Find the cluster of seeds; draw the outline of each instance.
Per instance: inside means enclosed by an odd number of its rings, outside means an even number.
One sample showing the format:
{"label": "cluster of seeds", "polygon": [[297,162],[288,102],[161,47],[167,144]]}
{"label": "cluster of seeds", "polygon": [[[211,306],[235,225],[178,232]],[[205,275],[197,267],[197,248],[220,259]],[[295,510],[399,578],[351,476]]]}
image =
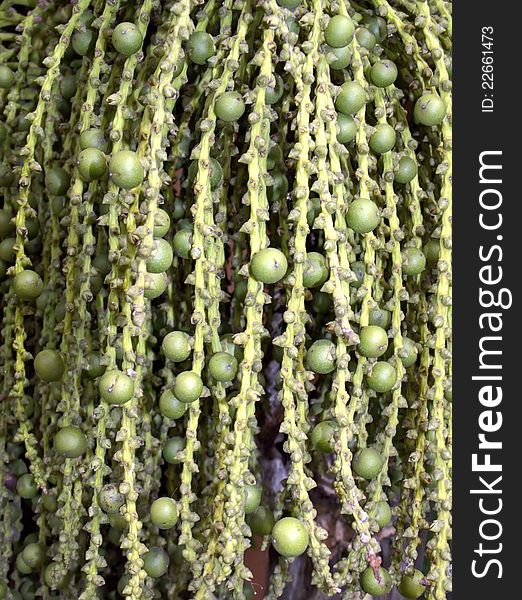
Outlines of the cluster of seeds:
{"label": "cluster of seeds", "polygon": [[[280,598],[298,572],[293,566],[307,560],[311,577],[299,584],[306,595],[312,584],[329,597],[385,596],[396,586],[402,597],[445,600],[451,588],[451,8],[447,0],[56,0],[0,0],[0,372],[0,599],[207,599]],[[248,548],[257,544],[271,554],[269,580],[253,587]]]}

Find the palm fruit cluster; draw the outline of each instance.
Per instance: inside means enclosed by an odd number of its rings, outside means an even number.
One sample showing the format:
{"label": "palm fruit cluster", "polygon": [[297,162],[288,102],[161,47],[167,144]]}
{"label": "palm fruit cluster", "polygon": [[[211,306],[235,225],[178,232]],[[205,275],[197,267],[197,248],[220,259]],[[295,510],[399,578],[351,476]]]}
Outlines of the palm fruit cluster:
{"label": "palm fruit cluster", "polygon": [[[299,583],[339,598],[387,595],[395,585],[403,597],[443,600],[451,589],[451,4],[440,0],[0,0],[0,306],[1,312],[0,485],[0,599],[279,598],[295,577],[308,576]],[[247,556],[253,544],[270,552],[270,580],[253,585]]]}

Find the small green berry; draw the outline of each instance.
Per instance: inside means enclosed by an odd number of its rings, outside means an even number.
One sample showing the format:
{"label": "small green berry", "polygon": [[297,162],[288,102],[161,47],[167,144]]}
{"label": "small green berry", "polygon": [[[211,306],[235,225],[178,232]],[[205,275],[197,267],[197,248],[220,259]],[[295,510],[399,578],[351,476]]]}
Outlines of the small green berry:
{"label": "small green berry", "polygon": [[308,368],[318,374],[326,374],[330,373],[335,369],[336,359],[336,347],[330,340],[324,339],[315,341],[308,349],[306,359]]}
{"label": "small green berry", "polygon": [[278,553],[286,558],[291,558],[296,557],[304,553],[308,547],[309,539],[308,531],[301,521],[293,517],[285,517],[276,522],[272,530],[272,544],[274,548]]}
{"label": "small green berry", "polygon": [[178,511],[176,503],[171,497],[162,497],[153,502],[150,508],[150,516],[152,523],[160,529],[171,529],[176,523],[178,519]]}
{"label": "small green berry", "polygon": [[386,351],[388,347],[388,338],[385,330],[380,326],[370,326],[362,327],[360,333],[359,332],[360,341],[357,347],[359,353],[363,356],[370,358],[377,358],[383,355]]}
{"label": "small green berry", "polygon": [[336,48],[347,46],[352,41],[355,31],[355,27],[351,18],[347,16],[338,14],[331,18],[325,30],[325,41],[330,46]]}
{"label": "small green berry", "polygon": [[373,201],[364,198],[360,198],[352,201],[348,208],[346,216],[346,224],[357,233],[364,234],[374,230],[379,224],[381,220],[378,207]]}
{"label": "small green berry", "polygon": [[191,35],[187,43],[187,50],[190,60],[194,63],[200,65],[204,65],[209,58],[213,56],[215,52],[214,43],[211,35],[202,31],[194,31]]}
{"label": "small green berry", "polygon": [[122,22],[115,27],[112,36],[112,43],[114,47],[118,52],[126,57],[133,55],[140,50],[143,42],[143,37],[137,26],[133,23],[129,22]]}
{"label": "small green berry", "polygon": [[97,148],[90,147],[81,151],[78,157],[78,169],[82,177],[88,182],[100,179],[104,176],[107,170],[107,165],[105,157],[102,151]]}
{"label": "small green berry", "polygon": [[412,574],[404,574],[397,588],[400,594],[407,599],[415,600],[421,596],[426,591],[426,586],[420,582],[424,579],[424,574],[416,568]]}
{"label": "small green berry", "polygon": [[175,420],[181,418],[186,411],[187,405],[179,401],[175,396],[171,390],[165,390],[160,397],[159,406],[160,411],[163,417]]}
{"label": "small green berry", "polygon": [[99,390],[102,397],[107,403],[120,405],[128,402],[132,397],[134,393],[134,380],[122,371],[113,369],[105,372],[99,380]]}
{"label": "small green berry", "polygon": [[378,567],[377,576],[372,567],[367,567],[361,574],[360,584],[364,592],[374,597],[382,596],[389,593],[392,588],[392,583],[391,578],[387,570],[381,567]]}
{"label": "small green berry", "polygon": [[414,109],[414,118],[421,124],[427,126],[435,126],[441,123],[446,115],[447,109],[445,102],[436,93],[426,93],[419,98],[416,103]]}
{"label": "small green berry", "polygon": [[203,391],[203,383],[200,376],[193,371],[186,371],[181,373],[176,377],[173,392],[180,402],[187,403],[193,402],[199,398]]}
{"label": "small green berry", "polygon": [[79,428],[71,426],[67,426],[60,429],[55,436],[54,443],[55,448],[58,453],[68,458],[78,458],[86,451],[87,445],[87,439],[84,433]]}
{"label": "small green berry", "polygon": [[138,186],[143,182],[144,176],[144,169],[136,153],[128,150],[121,150],[112,156],[109,163],[109,170],[111,178],[115,185],[123,189],[128,190],[132,189]]}
{"label": "small green berry", "polygon": [[365,479],[370,480],[377,476],[381,472],[383,465],[383,458],[374,448],[364,448],[356,453],[353,458],[352,464],[352,468],[355,474]]}
{"label": "small green berry", "polygon": [[281,251],[275,248],[266,248],[259,251],[252,257],[250,265],[250,271],[254,278],[264,284],[272,284],[278,282],[286,275],[288,264],[286,257]]}
{"label": "small green berry", "polygon": [[234,91],[229,91],[218,96],[215,102],[215,114],[220,119],[227,122],[234,122],[239,120],[245,111],[245,104],[240,94]]}
{"label": "small green berry", "polygon": [[62,377],[65,371],[65,365],[62,356],[58,351],[51,349],[44,349],[37,354],[34,360],[34,366],[36,374],[44,381],[49,382],[59,381]]}

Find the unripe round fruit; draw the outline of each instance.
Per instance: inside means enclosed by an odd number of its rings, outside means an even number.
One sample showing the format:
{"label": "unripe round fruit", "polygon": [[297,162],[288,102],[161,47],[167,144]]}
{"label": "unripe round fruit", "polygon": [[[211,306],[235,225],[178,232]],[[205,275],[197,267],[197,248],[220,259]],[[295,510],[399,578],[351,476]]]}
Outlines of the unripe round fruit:
{"label": "unripe round fruit", "polygon": [[335,71],[342,70],[349,66],[352,60],[352,51],[350,46],[341,47],[341,48],[327,47],[327,53],[335,56],[335,59],[331,60],[329,64],[331,70]]}
{"label": "unripe round fruit", "polygon": [[58,453],[67,458],[77,458],[84,454],[87,447],[87,439],[84,433],[79,428],[71,426],[67,426],[60,429],[56,434],[54,440],[54,447]]}
{"label": "unripe round fruit", "polygon": [[283,94],[284,90],[284,83],[281,77],[277,74],[275,74],[275,86],[270,85],[266,87],[265,94],[265,102],[270,105],[277,103],[281,98]]}
{"label": "unripe round fruit", "polygon": [[234,91],[229,91],[218,96],[215,102],[215,113],[218,118],[226,122],[234,122],[240,119],[245,111],[245,104],[240,94]]}
{"label": "unripe round fruit", "polygon": [[258,281],[265,284],[272,284],[281,280],[286,274],[288,263],[284,253],[275,248],[266,248],[259,251],[252,257],[250,265],[250,271],[254,278]]}
{"label": "unripe round fruit", "polygon": [[92,148],[87,148],[81,151],[78,157],[78,169],[82,177],[88,182],[100,179],[106,173],[107,167],[105,156],[101,150],[91,147]]}
{"label": "unripe round fruit", "polygon": [[10,210],[1,209],[0,212],[0,238],[4,238],[8,236],[14,232],[15,226],[12,220],[14,216]]}
{"label": "unripe round fruit", "polygon": [[436,93],[425,93],[417,101],[414,108],[414,118],[419,123],[426,126],[435,126],[441,124],[446,114],[447,108],[445,103]]}
{"label": "unripe round fruit", "polygon": [[388,347],[388,338],[385,330],[378,326],[367,326],[362,328],[359,334],[360,340],[357,349],[360,354],[368,358],[377,358],[383,355],[386,351]]}
{"label": "unripe round fruit", "polygon": [[257,510],[260,504],[262,495],[262,491],[260,486],[252,485],[245,485],[245,500],[244,511],[246,515],[250,514]]}
{"label": "unripe round fruit", "polygon": [[112,36],[112,43],[115,49],[121,54],[126,57],[130,56],[139,51],[143,42],[143,37],[138,28],[134,23],[126,22],[122,22],[115,27]]}
{"label": "unripe round fruit", "polygon": [[97,34],[92,29],[88,28],[84,31],[77,30],[73,33],[72,40],[71,44],[75,52],[80,56],[86,56],[90,54],[93,50],[95,46],[96,42]]}
{"label": "unripe round fruit", "polygon": [[32,572],[32,568],[28,565],[27,564],[23,558],[23,557],[22,553],[19,553],[16,558],[15,561],[15,567],[18,572],[23,575],[28,575]]}
{"label": "unripe round fruit", "polygon": [[0,67],[0,89],[4,89],[9,90],[15,83],[15,76],[12,70],[8,66],[2,65]]}
{"label": "unripe round fruit", "polygon": [[152,300],[159,297],[164,293],[166,289],[168,284],[168,280],[167,276],[165,272],[159,273],[147,273],[145,280],[145,285],[144,296],[148,299]]}
{"label": "unripe round fruit", "polygon": [[[221,165],[216,159],[210,158],[208,165],[208,175],[210,183],[210,186],[212,190],[216,189],[222,181],[223,173]],[[194,159],[191,163],[188,170],[188,180],[192,186],[196,181],[197,176],[198,172],[198,161]]]}
{"label": "unripe round fruit", "polygon": [[55,562],[51,562],[44,570],[43,575],[43,580],[47,586],[54,590],[59,590],[63,588],[67,582],[67,578],[63,571],[63,565],[59,564]]}
{"label": "unripe round fruit", "polygon": [[5,263],[10,264],[14,264],[16,257],[16,252],[15,248],[16,244],[16,240],[13,236],[5,239],[0,242],[0,257]]}
{"label": "unripe round fruit", "polygon": [[332,295],[319,291],[315,292],[312,303],[313,310],[319,314],[327,314],[332,310],[333,306]]}
{"label": "unripe round fruit", "polygon": [[180,461],[177,457],[180,452],[185,449],[186,443],[185,437],[174,436],[167,439],[164,445],[162,453],[164,459],[167,463],[172,464],[176,464]]}
{"label": "unripe round fruit", "polygon": [[44,285],[42,280],[38,274],[31,270],[24,270],[15,275],[12,282],[13,291],[21,300],[28,301],[34,300],[39,297],[43,290]]}
{"label": "unripe round fruit", "polygon": [[426,258],[426,261],[429,267],[436,268],[438,263],[440,252],[440,241],[436,239],[430,239],[423,248],[423,252]]}
{"label": "unripe round fruit", "polygon": [[406,337],[402,337],[403,346],[399,353],[403,367],[408,368],[412,366],[416,363],[418,355],[418,351],[416,345],[410,338]]}
{"label": "unripe round fruit", "polygon": [[336,424],[334,421],[329,420],[318,423],[311,432],[311,440],[313,447],[320,451],[320,452],[327,453],[333,452],[335,440]]}
{"label": "unripe round fruit", "polygon": [[394,367],[389,363],[385,361],[379,361],[373,365],[371,372],[367,378],[367,383],[371,389],[379,393],[385,393],[391,390],[397,381],[397,373]]}
{"label": "unripe round fruit", "polygon": [[124,404],[130,400],[134,393],[134,383],[133,379],[123,372],[117,369],[113,369],[105,372],[99,381],[99,390],[102,397],[107,403],[120,405]]}
{"label": "unripe round fruit", "polygon": [[270,149],[267,156],[267,169],[272,170],[278,167],[282,164],[284,160],[283,151],[280,145],[273,145]]}
{"label": "unripe round fruit", "polygon": [[378,579],[376,576],[372,567],[368,567],[362,572],[360,582],[363,591],[375,597],[381,596],[389,593],[392,588],[392,583],[391,578],[387,570],[381,567],[378,570]]}
{"label": "unripe round fruit", "polygon": [[140,161],[136,153],[128,150],[121,150],[116,153],[110,158],[109,169],[111,178],[115,185],[123,189],[128,190],[135,188],[143,182],[144,176],[144,171]]}
{"label": "unripe round fruit", "polygon": [[198,399],[203,391],[203,383],[200,376],[193,371],[186,371],[181,373],[176,377],[173,392],[180,402],[189,403],[193,402]]}
{"label": "unripe round fruit", "polygon": [[370,77],[373,84],[378,87],[383,88],[387,87],[394,83],[398,75],[398,69],[394,62],[390,60],[382,60],[373,64],[370,73]]}
{"label": "unripe round fruit", "polygon": [[369,139],[369,145],[373,152],[377,154],[383,154],[390,151],[395,146],[396,140],[396,133],[393,127],[386,123],[377,124],[374,132]]}
{"label": "unripe round fruit", "polygon": [[173,260],[173,251],[172,247],[168,241],[161,238],[153,240],[153,246],[151,254],[146,263],[146,268],[149,273],[162,273],[166,271],[171,267]]}
{"label": "unripe round fruit", "polygon": [[396,183],[402,184],[406,184],[413,180],[416,175],[418,170],[416,162],[411,158],[407,156],[403,156],[399,161],[398,165],[394,172],[394,179]]}
{"label": "unripe round fruit", "polygon": [[106,369],[105,365],[101,363],[101,356],[99,352],[92,351],[86,356],[87,366],[85,369],[85,372],[90,379],[95,379],[99,377],[104,373]]}
{"label": "unripe round fruit", "polygon": [[59,381],[62,377],[65,371],[65,365],[62,356],[58,351],[50,349],[46,349],[39,352],[34,359],[34,368],[37,375],[44,381],[49,382]]}
{"label": "unripe round fruit", "polygon": [[227,353],[235,357],[239,363],[243,358],[243,351],[242,347],[234,343],[233,339],[235,334],[226,334],[221,337],[221,345],[222,351]]}
{"label": "unripe round fruit", "polygon": [[355,27],[351,18],[347,16],[338,14],[331,18],[325,30],[324,34],[326,43],[330,46],[336,48],[347,46],[352,41],[355,31]]}
{"label": "unripe round fruit", "polygon": [[341,87],[341,89],[335,101],[335,106],[336,110],[347,115],[355,114],[366,104],[367,100],[366,92],[361,86],[360,84],[354,81],[346,81]]}
{"label": "unripe round fruit", "polygon": [[420,275],[425,268],[426,264],[426,258],[423,252],[419,249],[415,247],[408,247],[403,250],[402,255],[402,270],[404,275],[411,276],[415,276]]}
{"label": "unripe round fruit", "polygon": [[342,113],[337,113],[337,126],[338,124],[337,141],[340,143],[347,144],[353,140],[356,136],[358,129],[358,127],[352,115],[346,115]]}
{"label": "unripe round fruit", "polygon": [[178,519],[178,511],[176,503],[171,497],[162,497],[153,502],[150,508],[150,516],[152,523],[160,529],[169,529],[175,526]]}
{"label": "unripe round fruit", "polygon": [[154,238],[161,238],[167,234],[170,228],[170,224],[171,222],[169,214],[163,209],[159,208],[156,212],[154,219],[154,223],[153,234]]}
{"label": "unripe round fruit", "polygon": [[33,542],[26,545],[22,552],[22,557],[24,562],[33,570],[38,569],[42,565],[46,555],[45,550],[41,543]]}
{"label": "unripe round fruit", "polygon": [[192,351],[192,348],[190,342],[190,337],[187,333],[180,331],[174,331],[167,334],[164,338],[162,344],[162,350],[165,357],[174,362],[182,362],[187,359],[188,359]]}
{"label": "unripe round fruit", "polygon": [[97,498],[98,504],[103,511],[109,514],[117,513],[125,501],[125,496],[119,492],[118,486],[115,484],[107,484],[102,487]]}
{"label": "unripe round fruit", "polygon": [[286,558],[291,558],[296,557],[304,553],[308,546],[309,540],[308,531],[301,521],[293,517],[285,517],[276,522],[272,530],[272,544],[274,548],[278,553]]}
{"label": "unripe round fruit", "polygon": [[143,568],[149,577],[154,578],[162,577],[167,571],[170,560],[168,554],[162,548],[156,547],[152,547],[142,556],[143,562]]}
{"label": "unripe round fruit", "polygon": [[202,31],[194,31],[191,35],[187,43],[187,50],[190,60],[194,63],[200,65],[204,65],[210,57],[214,55],[215,49],[213,40],[211,35]]}
{"label": "unripe round fruit", "polygon": [[405,598],[415,600],[421,596],[426,591],[426,586],[420,583],[424,579],[424,574],[416,568],[412,574],[404,574],[397,588],[400,594]]}
{"label": "unripe round fruit", "polygon": [[379,224],[381,220],[378,207],[373,201],[364,198],[360,198],[352,201],[348,208],[346,215],[346,224],[357,233],[364,234],[374,230]]}
{"label": "unripe round fruit", "polygon": [[60,196],[65,195],[69,187],[70,178],[67,172],[62,168],[58,167],[54,167],[46,171],[45,180],[46,190],[53,195]]}
{"label": "unripe round fruit", "polygon": [[95,128],[91,128],[82,132],[79,139],[80,147],[83,150],[90,148],[96,148],[102,152],[106,152],[108,148],[108,145],[106,140],[102,129]]}
{"label": "unripe round fruit", "polygon": [[253,534],[258,535],[269,535],[274,527],[275,521],[272,511],[265,507],[259,506],[248,518],[248,523]]}
{"label": "unripe round fruit", "polygon": [[368,29],[364,27],[361,27],[357,29],[355,36],[360,46],[371,52],[374,48],[377,42],[375,35]]}
{"label": "unripe round fruit", "polygon": [[372,32],[378,42],[382,42],[386,37],[388,32],[387,27],[386,21],[381,17],[375,15],[371,15],[365,14],[363,20],[364,23],[368,29],[368,30]]}
{"label": "unripe round fruit", "polygon": [[159,406],[161,414],[166,418],[175,420],[182,417],[186,411],[187,405],[179,401],[175,396],[171,390],[165,390],[160,397]]}
{"label": "unripe round fruit", "polygon": [[376,307],[370,310],[369,317],[369,325],[375,325],[385,329],[389,327],[391,320],[391,315],[390,311]]}
{"label": "unripe round fruit", "polygon": [[60,93],[62,97],[66,100],[71,100],[74,96],[77,90],[77,81],[75,75],[64,75],[60,82],[59,87]]}
{"label": "unripe round fruit", "polygon": [[336,359],[336,347],[330,340],[322,339],[314,342],[307,351],[306,360],[308,368],[318,374],[326,374],[330,373],[335,369]]}
{"label": "unripe round fruit", "polygon": [[226,352],[216,352],[211,358],[209,362],[209,370],[210,374],[216,381],[225,382],[231,381],[236,377],[238,366],[238,362],[234,356]]}
{"label": "unripe round fruit", "polygon": [[370,480],[377,476],[381,471],[383,466],[383,458],[374,448],[364,448],[355,454],[352,461],[352,469],[356,475],[365,479]]}
{"label": "unripe round fruit", "polygon": [[329,274],[328,264],[326,258],[321,253],[315,252],[307,252],[307,258],[304,265],[303,274],[303,285],[307,288],[314,288],[322,286],[328,278]]}
{"label": "unripe round fruit", "polygon": [[376,504],[375,510],[375,519],[380,528],[384,527],[390,523],[392,519],[392,512],[389,504],[385,501],[381,501]]}
{"label": "unripe round fruit", "polygon": [[173,240],[173,249],[175,254],[180,257],[185,259],[189,259],[192,242],[192,231],[188,229],[181,229],[174,235]]}
{"label": "unripe round fruit", "polygon": [[282,200],[288,194],[289,185],[287,177],[282,173],[278,171],[274,171],[270,173],[270,174],[273,179],[273,182],[267,184],[267,196],[269,201],[273,202]]}
{"label": "unripe round fruit", "polygon": [[38,488],[32,474],[28,473],[21,475],[18,479],[16,487],[17,492],[20,497],[26,499],[31,499],[35,498],[38,492]]}

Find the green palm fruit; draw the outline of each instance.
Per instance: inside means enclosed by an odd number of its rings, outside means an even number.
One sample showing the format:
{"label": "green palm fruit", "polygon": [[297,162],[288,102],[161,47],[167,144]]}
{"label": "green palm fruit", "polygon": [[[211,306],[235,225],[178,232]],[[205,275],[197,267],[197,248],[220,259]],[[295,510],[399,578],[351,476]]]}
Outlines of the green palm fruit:
{"label": "green palm fruit", "polygon": [[[287,596],[362,597],[388,594],[393,579],[403,597],[444,600],[451,588],[452,364],[452,177],[451,6],[448,0],[347,2],[287,0],[56,1],[4,1],[0,10],[0,458],[0,598],[184,598],[225,600],[259,595],[258,579],[250,577],[248,548],[273,548],[263,592],[271,599]],[[414,569],[418,556],[424,557],[423,573]]]}

